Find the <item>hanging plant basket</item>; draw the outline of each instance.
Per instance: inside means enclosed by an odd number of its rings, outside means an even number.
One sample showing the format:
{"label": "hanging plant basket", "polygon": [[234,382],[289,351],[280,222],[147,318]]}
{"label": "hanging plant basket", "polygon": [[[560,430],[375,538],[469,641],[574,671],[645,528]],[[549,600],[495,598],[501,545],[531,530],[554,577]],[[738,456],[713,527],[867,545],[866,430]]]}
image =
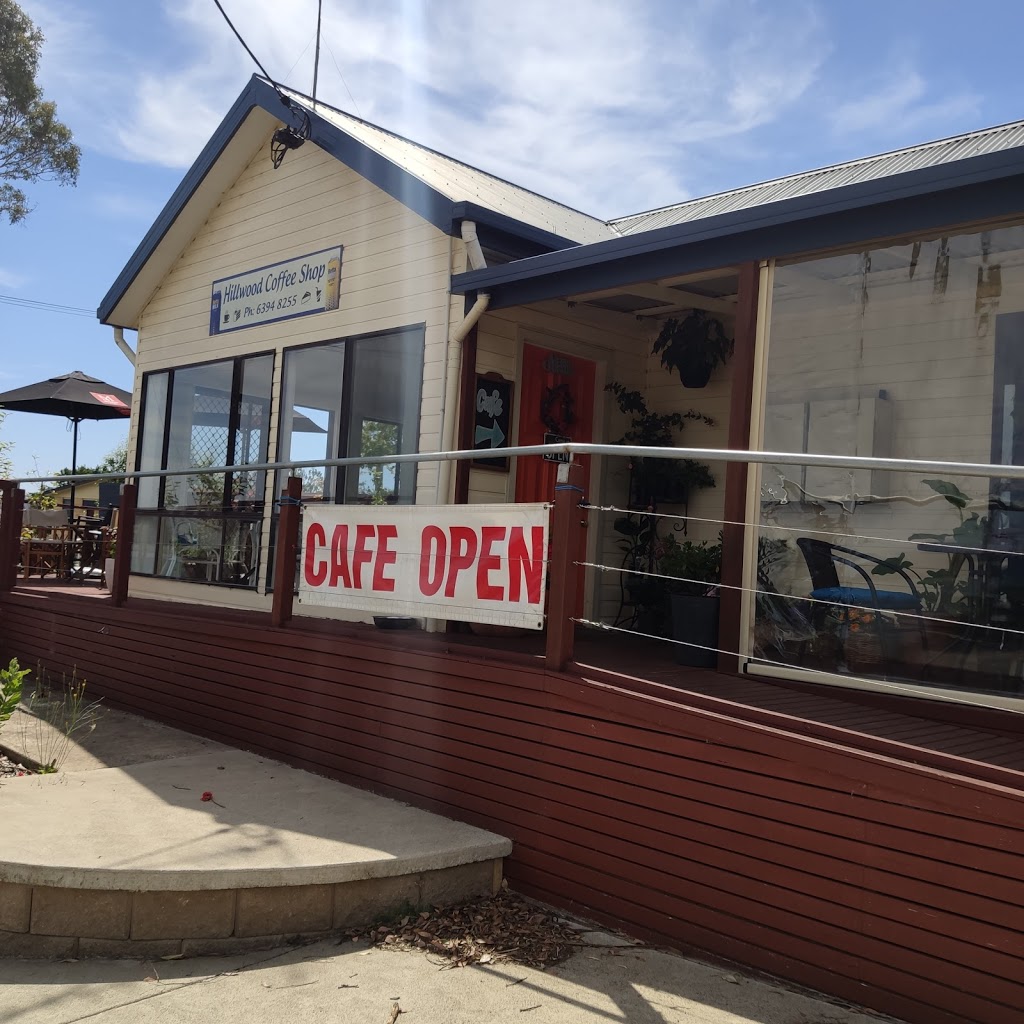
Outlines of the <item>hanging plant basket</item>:
{"label": "hanging plant basket", "polygon": [[665,322],[651,350],[660,357],[662,365],[671,372],[677,372],[684,387],[701,388],[707,385],[715,368],[727,362],[733,351],[734,341],[726,333],[722,322],[702,309],[691,310],[683,319],[671,318]]}

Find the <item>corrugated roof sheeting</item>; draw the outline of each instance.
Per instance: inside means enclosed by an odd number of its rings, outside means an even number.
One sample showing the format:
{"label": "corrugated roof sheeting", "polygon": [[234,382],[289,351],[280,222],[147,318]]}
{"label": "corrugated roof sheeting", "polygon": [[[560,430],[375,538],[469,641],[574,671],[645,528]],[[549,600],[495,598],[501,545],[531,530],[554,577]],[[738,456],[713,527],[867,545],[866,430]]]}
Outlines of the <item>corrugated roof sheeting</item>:
{"label": "corrugated roof sheeting", "polygon": [[618,232],[602,220],[563,205],[387,131],[353,116],[318,102],[312,107],[308,98],[293,94],[298,101],[311,107],[320,116],[453,201],[472,202],[508,217],[582,244],[618,237]]}
{"label": "corrugated roof sheeting", "polygon": [[818,169],[614,220],[609,223],[623,236],[760,206],[766,204],[956,161],[1024,146],[1024,121],[1010,124],[888,153]]}

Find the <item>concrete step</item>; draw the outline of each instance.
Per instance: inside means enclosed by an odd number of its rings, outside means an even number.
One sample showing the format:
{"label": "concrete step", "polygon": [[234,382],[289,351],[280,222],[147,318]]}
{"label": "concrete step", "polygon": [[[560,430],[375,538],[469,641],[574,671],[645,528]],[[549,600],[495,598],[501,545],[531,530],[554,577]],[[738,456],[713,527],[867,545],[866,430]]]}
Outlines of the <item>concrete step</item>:
{"label": "concrete step", "polygon": [[6,780],[3,787],[4,827],[0,835],[0,956],[138,956],[199,955],[272,946],[294,936],[316,937],[352,929],[394,913],[430,905],[448,905],[494,892],[500,884],[503,858],[512,850],[508,839],[251,754],[224,747],[136,764]]}

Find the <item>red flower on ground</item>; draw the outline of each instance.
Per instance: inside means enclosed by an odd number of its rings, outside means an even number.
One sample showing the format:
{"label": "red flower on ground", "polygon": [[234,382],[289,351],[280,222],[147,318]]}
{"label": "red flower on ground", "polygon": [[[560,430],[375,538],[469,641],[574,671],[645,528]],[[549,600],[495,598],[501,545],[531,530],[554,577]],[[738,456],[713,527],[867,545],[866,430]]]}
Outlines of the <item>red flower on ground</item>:
{"label": "red flower on ground", "polygon": [[202,793],[201,798],[202,802],[208,802],[213,800],[213,796],[212,792],[207,791]]}

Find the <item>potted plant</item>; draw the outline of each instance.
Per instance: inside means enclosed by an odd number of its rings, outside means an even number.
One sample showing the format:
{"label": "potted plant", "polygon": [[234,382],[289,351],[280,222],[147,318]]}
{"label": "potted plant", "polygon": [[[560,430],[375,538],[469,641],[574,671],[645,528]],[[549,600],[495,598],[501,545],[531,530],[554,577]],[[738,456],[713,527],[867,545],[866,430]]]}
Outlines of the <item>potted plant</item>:
{"label": "potted plant", "polygon": [[[693,489],[715,487],[715,480],[707,465],[691,459],[680,460],[634,457],[629,461],[631,478],[629,501],[638,507],[655,508],[659,503],[686,504]],[[643,395],[638,390],[629,390],[619,382],[610,382],[604,390],[613,393],[620,411],[630,417],[629,426],[616,444],[650,447],[673,447],[686,422],[695,420],[713,426],[713,419],[693,410],[683,412],[659,413],[650,410]]]}
{"label": "potted plant", "polygon": [[622,565],[625,571],[621,576],[624,604],[632,608],[632,626],[641,632],[659,636],[665,636],[668,630],[667,589],[665,580],[660,577],[660,558],[665,546],[657,531],[657,516],[630,512],[615,520],[613,526],[620,537],[619,547],[624,553]]}
{"label": "potted plant", "polygon": [[684,386],[690,388],[702,388],[707,384],[716,366],[727,362],[733,351],[734,340],[728,336],[722,322],[704,310],[694,308],[683,318],[671,318],[666,320],[653,344],[653,352],[660,356],[662,364],[668,371],[677,371]]}
{"label": "potted plant", "polygon": [[107,589],[111,589],[114,573],[116,550],[116,539],[108,541],[105,545],[105,552],[103,564],[103,580],[104,584]]}
{"label": "potted plant", "polygon": [[671,609],[672,639],[679,642],[675,660],[679,664],[695,667],[713,668],[717,663],[719,608],[720,602],[718,588],[721,578],[722,544],[687,540],[680,542],[670,536],[665,540],[658,571],[665,579]]}

